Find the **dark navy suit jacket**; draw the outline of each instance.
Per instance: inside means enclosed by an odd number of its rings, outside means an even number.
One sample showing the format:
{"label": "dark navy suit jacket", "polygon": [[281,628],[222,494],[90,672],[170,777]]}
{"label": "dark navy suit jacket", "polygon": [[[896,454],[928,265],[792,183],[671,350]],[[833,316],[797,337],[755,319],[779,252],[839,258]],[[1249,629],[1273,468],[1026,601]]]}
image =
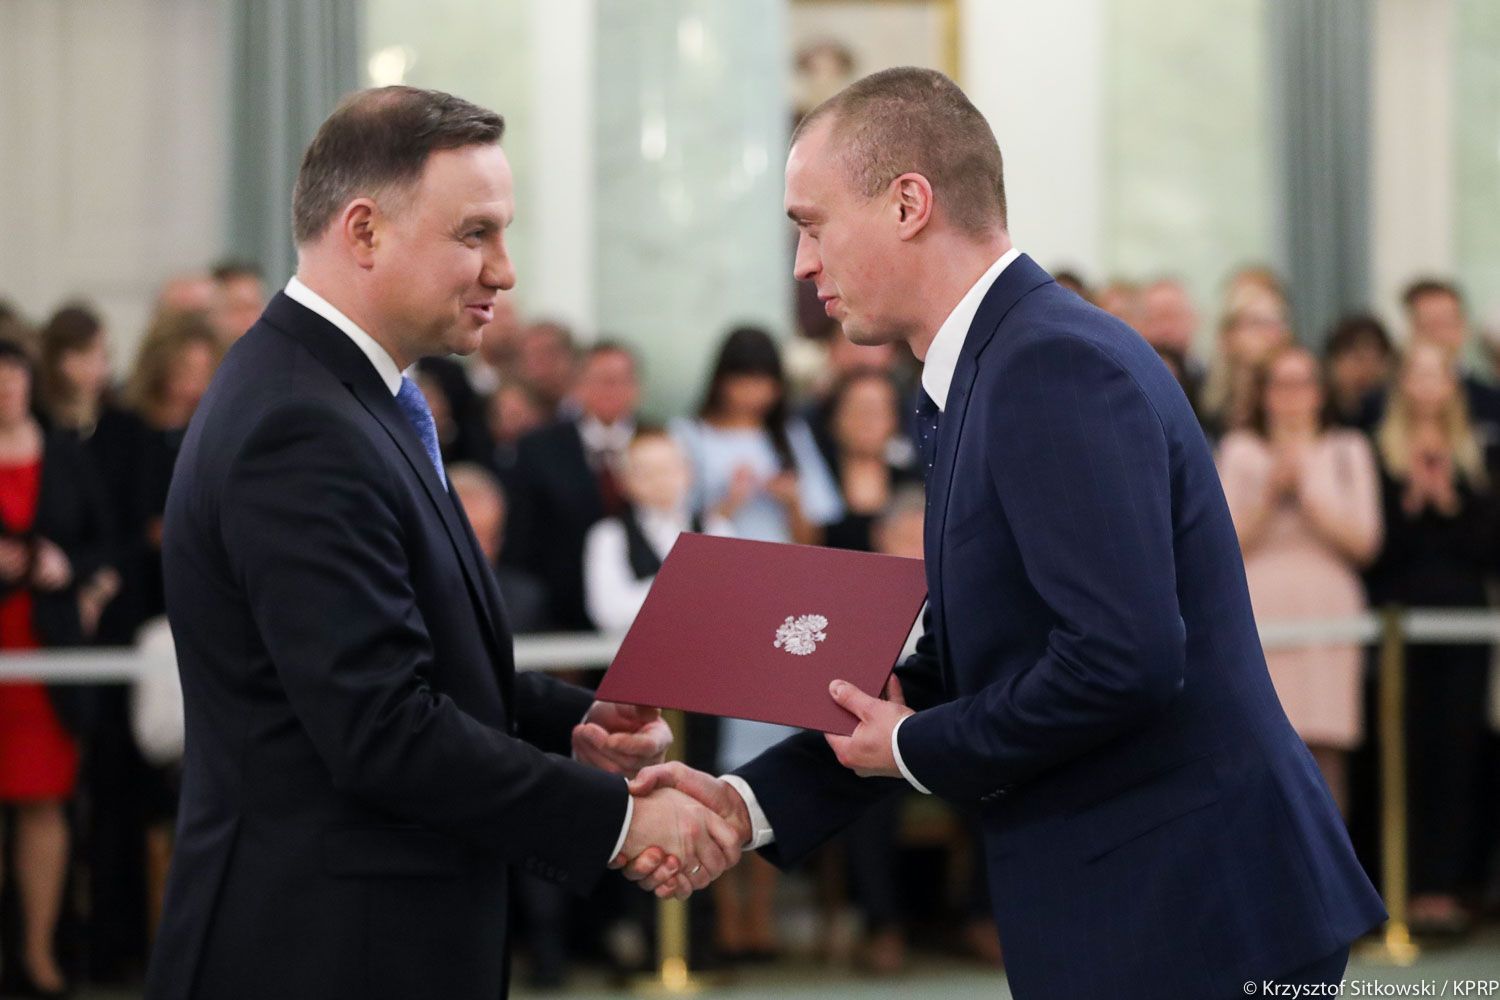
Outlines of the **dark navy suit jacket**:
{"label": "dark navy suit jacket", "polygon": [[[918,652],[898,670],[910,704],[919,710],[898,731],[902,760],[932,792],[980,812],[992,897],[1013,992],[1027,998],[1208,998],[1242,995],[1243,982],[1281,975],[1330,954],[1383,919],[1382,904],[1353,855],[1345,829],[1309,752],[1289,725],[1269,680],[1248,596],[1240,550],[1207,443],[1184,394],[1151,348],[1131,329],[1061,287],[1023,255],[1004,270],[985,297],[966,338],[941,421],[930,490],[925,547],[930,606]],[[820,734],[799,734],[741,769],[774,829],[773,861],[795,862],[897,782],[860,779],[838,765]]]}
{"label": "dark navy suit jacket", "polygon": [[185,696],[187,741],[179,826],[165,909],[145,994],[153,1000],[497,999],[506,991],[507,871],[511,865],[583,891],[601,875],[625,817],[625,782],[568,760],[569,736],[592,696],[536,674],[515,674],[503,605],[472,531],[374,367],[345,333],[282,294],[254,328],[232,348],[192,421],[175,470],[166,511],[164,542],[166,593]]}
{"label": "dark navy suit jacket", "polygon": [[577,418],[566,418],[528,434],[517,443],[516,462],[511,477],[510,504],[502,561],[532,573],[546,586],[550,618],[556,628],[566,631],[589,631],[595,628],[586,611],[584,576],[584,546],[589,529],[607,514],[598,476],[591,469]]}

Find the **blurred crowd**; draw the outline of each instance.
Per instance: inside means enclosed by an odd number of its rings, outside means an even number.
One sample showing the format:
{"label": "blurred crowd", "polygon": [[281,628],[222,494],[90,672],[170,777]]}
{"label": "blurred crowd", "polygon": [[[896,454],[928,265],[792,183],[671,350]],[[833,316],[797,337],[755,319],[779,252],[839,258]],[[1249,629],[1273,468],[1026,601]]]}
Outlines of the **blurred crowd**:
{"label": "blurred crowd", "polygon": [[[808,301],[790,342],[750,326],[723,333],[695,409],[657,425],[644,421],[639,359],[628,344],[522,314],[504,297],[475,357],[424,359],[413,373],[436,420],[444,465],[497,576],[514,633],[626,630],[675,538],[684,530],[921,557],[924,496],[910,435],[918,367],[904,347],[855,347]],[[1500,353],[1472,334],[1462,293],[1452,282],[1427,278],[1409,286],[1397,338],[1374,315],[1349,315],[1327,331],[1293,331],[1286,289],[1269,269],[1249,267],[1229,276],[1214,313],[1171,277],[1093,287],[1066,271],[1057,279],[1129,324],[1157,350],[1199,413],[1240,538],[1252,600],[1261,623],[1343,617],[1385,603],[1444,608],[1489,608],[1500,563],[1500,394],[1492,384]],[[255,268],[234,262],[167,281],[124,380],[116,382],[111,332],[87,303],[68,303],[38,325],[0,303],[0,652],[164,641],[160,520],[177,448],[222,356],[257,319],[269,293]],[[182,742],[170,689],[0,682],[0,943],[5,983],[134,982],[141,975],[170,857]],[[884,975],[903,968],[909,943],[1000,961],[968,817],[913,793],[869,815],[791,884],[753,857],[692,903],[694,964],[757,962],[795,947],[778,901],[798,892],[820,954]],[[1492,719],[1490,646],[1411,646],[1406,680],[1412,920],[1420,931],[1461,934],[1493,904],[1500,860],[1500,749]],[[1370,653],[1353,644],[1271,649],[1267,661],[1288,715],[1311,749],[1367,861],[1378,857]],[[536,986],[558,985],[581,959],[636,970],[649,961],[653,923],[648,901],[614,881],[583,902],[539,881],[525,881],[515,901],[528,974]],[[690,764],[723,771],[785,735],[775,726],[692,717],[679,737]],[[599,672],[577,669],[573,681],[597,684]]]}

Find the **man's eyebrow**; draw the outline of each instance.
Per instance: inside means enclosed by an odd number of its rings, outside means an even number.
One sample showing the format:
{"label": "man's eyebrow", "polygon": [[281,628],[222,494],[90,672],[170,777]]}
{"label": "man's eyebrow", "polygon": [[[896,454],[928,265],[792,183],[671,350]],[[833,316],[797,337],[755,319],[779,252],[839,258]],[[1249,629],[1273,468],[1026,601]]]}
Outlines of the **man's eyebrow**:
{"label": "man's eyebrow", "polygon": [[467,215],[460,224],[460,228],[467,229],[478,227],[491,230],[501,227],[501,222],[496,216],[486,213]]}
{"label": "man's eyebrow", "polygon": [[811,209],[798,206],[791,206],[786,211],[787,216],[794,222],[800,224],[807,222],[814,222],[816,213]]}

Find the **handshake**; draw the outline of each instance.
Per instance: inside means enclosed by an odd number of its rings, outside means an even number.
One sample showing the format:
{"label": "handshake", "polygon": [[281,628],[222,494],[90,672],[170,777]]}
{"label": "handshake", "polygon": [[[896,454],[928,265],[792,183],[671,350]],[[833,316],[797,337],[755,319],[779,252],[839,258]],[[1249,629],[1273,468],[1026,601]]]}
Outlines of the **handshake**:
{"label": "handshake", "polygon": [[[657,710],[598,702],[572,734],[576,759],[627,777],[635,805],[620,853],[610,861],[610,868],[621,869],[626,878],[662,898],[684,898],[706,887],[738,862],[753,833],[749,808],[737,790],[730,783],[679,763],[660,763],[673,736]],[[898,681],[892,676],[882,699],[872,698],[844,681],[833,681],[829,695],[860,721],[851,737],[826,736],[838,762],[863,777],[900,775],[892,747],[893,728],[912,711],[906,706]]]}
{"label": "handshake", "polygon": [[727,783],[678,763],[660,763],[673,737],[669,727],[656,710],[597,701],[573,732],[573,755],[579,761],[628,778],[635,806],[620,854],[610,862],[610,868],[623,869],[626,877],[662,898],[686,898],[693,890],[705,888],[736,863],[751,837],[750,815],[742,799]]}
{"label": "handshake", "polygon": [[610,868],[621,869],[626,878],[662,898],[686,898],[695,890],[703,889],[738,862],[752,835],[751,818],[744,800],[727,782],[674,761],[649,767],[630,780],[630,794],[636,798],[632,821],[621,852],[610,863]]}

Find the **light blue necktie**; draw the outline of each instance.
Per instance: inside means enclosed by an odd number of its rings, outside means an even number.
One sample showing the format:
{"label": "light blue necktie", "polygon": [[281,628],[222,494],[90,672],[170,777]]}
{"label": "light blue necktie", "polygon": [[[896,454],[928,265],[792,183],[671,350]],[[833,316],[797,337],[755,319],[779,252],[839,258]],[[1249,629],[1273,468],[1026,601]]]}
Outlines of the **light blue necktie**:
{"label": "light blue necktie", "polygon": [[401,387],[395,398],[397,404],[419,438],[441,481],[447,486],[446,474],[441,456],[435,422],[426,400],[417,384],[411,378],[403,376]]}

